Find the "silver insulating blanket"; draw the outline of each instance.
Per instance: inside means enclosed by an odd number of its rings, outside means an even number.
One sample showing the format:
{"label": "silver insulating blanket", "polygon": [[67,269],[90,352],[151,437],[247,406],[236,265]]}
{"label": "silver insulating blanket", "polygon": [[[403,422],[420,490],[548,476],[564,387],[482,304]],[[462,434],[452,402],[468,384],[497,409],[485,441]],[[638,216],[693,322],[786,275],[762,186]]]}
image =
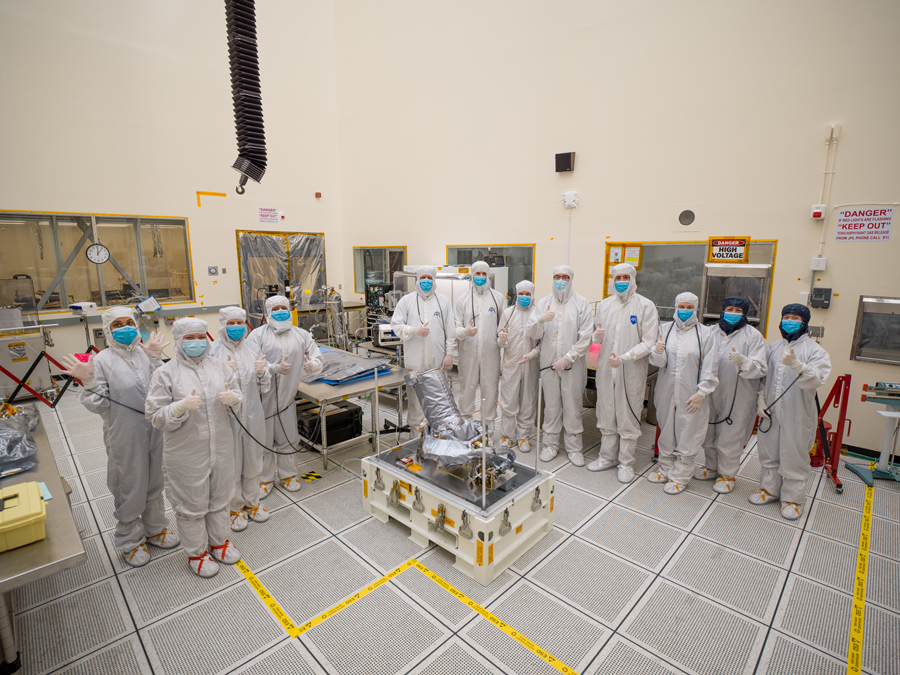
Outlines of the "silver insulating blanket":
{"label": "silver insulating blanket", "polygon": [[468,464],[471,459],[480,459],[482,451],[471,448],[467,443],[458,440],[438,439],[426,435],[423,445],[423,454],[428,458],[447,468],[452,468]]}

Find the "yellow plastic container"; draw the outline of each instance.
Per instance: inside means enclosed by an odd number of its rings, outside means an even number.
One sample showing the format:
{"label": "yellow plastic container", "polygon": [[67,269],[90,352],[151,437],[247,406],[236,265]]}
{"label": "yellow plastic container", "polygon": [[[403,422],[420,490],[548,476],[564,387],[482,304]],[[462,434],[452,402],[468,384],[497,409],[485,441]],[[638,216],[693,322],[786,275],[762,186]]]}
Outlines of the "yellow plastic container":
{"label": "yellow plastic container", "polygon": [[45,538],[44,521],[46,517],[46,507],[38,481],[18,484],[0,490],[0,552],[17,548]]}

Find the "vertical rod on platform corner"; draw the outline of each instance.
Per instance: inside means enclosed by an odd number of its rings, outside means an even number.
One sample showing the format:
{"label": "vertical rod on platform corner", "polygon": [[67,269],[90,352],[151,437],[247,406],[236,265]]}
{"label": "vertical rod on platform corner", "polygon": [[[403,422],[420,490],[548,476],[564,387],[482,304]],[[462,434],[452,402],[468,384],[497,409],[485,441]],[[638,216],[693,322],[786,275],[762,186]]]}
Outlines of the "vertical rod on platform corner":
{"label": "vertical rod on platform corner", "polygon": [[380,453],[380,416],[378,377],[378,366],[375,367],[374,386],[375,386],[374,397],[373,422],[375,426],[375,443],[374,454],[379,457]]}
{"label": "vertical rod on platform corner", "polygon": [[485,411],[486,401],[482,397],[481,404],[482,430],[482,475],[481,479],[482,485],[482,510],[486,512],[486,460],[487,438],[487,430],[485,416]]}
{"label": "vertical rod on platform corner", "polygon": [[539,372],[538,393],[538,399],[536,419],[537,427],[536,444],[536,448],[534,448],[535,456],[535,474],[537,474],[539,469],[538,460],[538,456],[541,450],[541,438],[542,404],[542,386],[540,373]]}

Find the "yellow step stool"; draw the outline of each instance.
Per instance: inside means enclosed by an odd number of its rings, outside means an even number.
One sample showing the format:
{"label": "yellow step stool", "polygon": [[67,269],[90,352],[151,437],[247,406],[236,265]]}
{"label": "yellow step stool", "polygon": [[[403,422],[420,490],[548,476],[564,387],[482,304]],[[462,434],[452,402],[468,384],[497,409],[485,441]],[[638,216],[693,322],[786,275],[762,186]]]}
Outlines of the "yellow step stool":
{"label": "yellow step stool", "polygon": [[46,517],[46,507],[38,481],[33,481],[7,487],[0,490],[0,552],[17,548],[45,538],[44,521]]}

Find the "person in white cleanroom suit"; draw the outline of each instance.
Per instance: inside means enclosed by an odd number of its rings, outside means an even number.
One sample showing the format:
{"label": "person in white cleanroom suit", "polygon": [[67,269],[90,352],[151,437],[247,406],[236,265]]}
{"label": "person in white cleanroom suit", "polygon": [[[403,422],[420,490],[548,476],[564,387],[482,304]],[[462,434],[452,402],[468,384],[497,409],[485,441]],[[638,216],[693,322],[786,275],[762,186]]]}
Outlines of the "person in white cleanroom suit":
{"label": "person in white cleanroom suit", "polygon": [[597,363],[596,375],[597,397],[596,409],[597,425],[602,435],[601,447],[598,459],[587,466],[589,471],[602,471],[618,466],[618,480],[627,484],[634,479],[635,449],[641,434],[641,417],[651,348],[655,345],[659,329],[658,313],[652,301],[636,293],[636,270],[631,264],[623,263],[612,267],[614,293],[600,302],[594,322],[593,342],[602,343]]}
{"label": "person in white cleanroom suit", "polygon": [[163,437],[143,415],[144,403],[153,371],[161,365],[160,355],[167,344],[159,333],[152,334],[147,344],[141,344],[132,309],[117,306],[102,313],[102,328],[109,347],[84,363],[76,360],[72,354],[62,360],[68,369],[61,372],[80,379],[84,385],[79,394],[79,401],[89,410],[100,415],[103,421],[103,433],[107,454],[107,484],[114,500],[116,525],[114,535],[115,548],[129,565],[136,567],[146,564],[151,558],[145,542],[164,549],[178,546],[179,536],[168,529],[168,521],[165,515],[163,461]]}
{"label": "person in white cleanroom suit", "polygon": [[709,403],[707,397],[717,386],[716,343],[709,330],[698,323],[697,313],[698,297],[692,293],[681,293],[675,298],[676,312],[673,322],[661,324],[659,338],[650,355],[650,363],[659,368],[655,392],[655,401],[660,432],[658,441],[659,455],[659,466],[648,475],[648,481],[666,483],[664,490],[669,494],[677,494],[685,489],[693,476],[695,468],[695,457],[700,453],[709,422]]}
{"label": "person in white cleanroom suit", "polygon": [[269,513],[260,503],[260,477],[263,465],[263,454],[267,452],[259,443],[265,442],[266,430],[265,416],[261,400],[261,392],[267,392],[272,386],[271,377],[264,356],[260,355],[258,346],[247,339],[250,330],[246,323],[246,311],[240,307],[233,306],[222,308],[219,312],[219,339],[210,346],[210,355],[224,361],[236,374],[243,400],[231,422],[235,445],[234,473],[235,487],[230,509],[231,530],[239,531],[245,530],[250,521],[265,522],[269,519]]}
{"label": "person in white cleanroom suit", "polygon": [[252,332],[248,340],[268,362],[268,367],[274,376],[270,390],[261,396],[266,418],[266,447],[274,449],[278,454],[265,451],[263,457],[263,468],[260,485],[260,499],[267,497],[274,485],[276,470],[282,486],[289,492],[300,491],[301,484],[297,477],[297,451],[300,443],[295,398],[303,374],[321,371],[324,362],[318,347],[309,332],[292,324],[289,299],[277,295],[268,298],[265,303],[267,323]]}
{"label": "person in white cleanroom suit", "polygon": [[536,310],[534,300],[535,287],[530,281],[524,280],[516,284],[517,297],[515,303],[502,312],[497,342],[503,349],[502,360],[502,381],[499,395],[501,447],[514,445],[522,452],[530,452],[531,445],[528,439],[534,429],[539,377],[540,344],[529,336],[526,329],[528,321]]}
{"label": "person in white cleanroom suit", "polygon": [[[402,297],[398,303],[391,318],[391,327],[394,333],[400,337],[404,346],[404,365],[407,369],[421,372],[441,367],[447,372],[453,367],[453,352],[456,346],[456,337],[453,312],[448,298],[433,289],[436,270],[433,266],[422,266],[417,269],[415,290]],[[408,423],[413,434],[425,416],[414,392],[410,392],[408,399]]]}
{"label": "person in white cleanroom suit", "polygon": [[768,370],[758,395],[758,414],[760,418],[757,441],[761,472],[759,490],[749,496],[749,502],[758,505],[781,499],[781,515],[790,521],[800,518],[805,501],[805,484],[810,472],[809,454],[814,442],[817,428],[816,389],[827,381],[831,371],[831,361],[826,351],[808,336],[810,313],[806,305],[790,304],[783,308],[779,329],[783,338],[767,347],[767,360]]}
{"label": "person in white cleanroom suit", "polygon": [[486,262],[478,261],[471,266],[472,274],[471,287],[457,301],[454,313],[457,342],[459,353],[459,370],[461,390],[460,411],[465,418],[474,419],[476,391],[480,385],[488,437],[492,437],[492,430],[496,419],[501,350],[497,342],[497,335],[499,315],[508,306],[504,295],[488,286],[488,273],[490,268]]}
{"label": "person in white cleanroom suit", "polygon": [[585,353],[590,349],[592,329],[592,314],[588,300],[573,292],[574,271],[567,264],[554,268],[552,294],[541,299],[528,322],[529,337],[541,340],[540,376],[544,399],[543,448],[540,457],[541,461],[550,462],[558,453],[558,443],[562,431],[565,450],[574,466],[584,466],[583,445],[582,399],[587,380]]}
{"label": "person in white cleanroom suit", "polygon": [[747,314],[751,305],[744,298],[733,296],[724,299],[722,316],[717,325],[708,327],[716,344],[718,385],[709,397],[709,425],[704,443],[705,463],[695,469],[694,477],[700,480],[716,480],[713,490],[724,494],[733,490],[743,448],[751,437],[756,417],[757,395],[760,379],[767,373],[765,337],[755,328],[747,324]]}
{"label": "person in white cleanroom suit", "polygon": [[229,540],[229,524],[227,508],[234,491],[234,443],[227,408],[237,410],[242,400],[237,374],[223,362],[209,356],[206,321],[194,318],[181,318],[173,324],[176,356],[153,373],[145,406],[145,414],[154,427],[164,432],[164,458],[168,496],[175,512],[178,529],[190,568],[201,577],[210,577],[218,572],[217,561],[232,565],[241,559],[240,553]]}

